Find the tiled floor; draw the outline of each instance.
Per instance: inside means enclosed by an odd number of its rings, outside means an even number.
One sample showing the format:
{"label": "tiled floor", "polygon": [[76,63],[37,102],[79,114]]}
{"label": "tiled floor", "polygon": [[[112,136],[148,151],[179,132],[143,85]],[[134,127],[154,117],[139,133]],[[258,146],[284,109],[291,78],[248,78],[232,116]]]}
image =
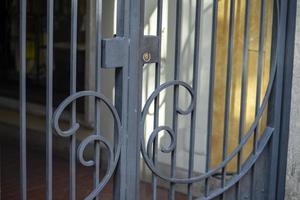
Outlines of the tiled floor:
{"label": "tiled floor", "polygon": [[[3,144],[1,146],[1,200],[15,200],[19,199],[19,180],[19,159],[18,146]],[[44,153],[37,151],[28,151],[28,199],[33,200],[40,200],[45,199],[45,157]],[[62,158],[54,157],[53,178],[53,187],[54,193],[53,199],[58,200],[64,200],[68,199],[68,162]],[[78,165],[77,170],[77,199],[82,199],[92,190],[92,176],[93,170],[90,168]],[[151,186],[146,183],[141,183],[141,200],[151,200]],[[112,189],[113,181],[110,181],[100,195],[101,199],[106,200],[112,199]],[[167,199],[167,190],[158,187],[158,200],[163,200]],[[181,200],[186,199],[184,195],[178,193],[176,196],[176,200]]]}

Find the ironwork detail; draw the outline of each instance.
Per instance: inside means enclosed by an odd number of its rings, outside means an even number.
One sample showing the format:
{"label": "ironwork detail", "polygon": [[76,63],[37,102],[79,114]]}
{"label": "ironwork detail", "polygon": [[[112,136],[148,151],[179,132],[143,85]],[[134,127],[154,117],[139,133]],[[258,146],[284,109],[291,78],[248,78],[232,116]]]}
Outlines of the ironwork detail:
{"label": "ironwork detail", "polygon": [[88,199],[94,199],[97,195],[104,187],[108,182],[115,170],[120,156],[121,144],[121,139],[122,127],[120,119],[116,109],[109,101],[105,96],[100,93],[93,91],[82,91],[71,95],[62,102],[54,113],[53,118],[53,127],[58,135],[62,137],[69,137],[76,134],[80,126],[78,122],[74,124],[67,130],[62,130],[59,126],[59,120],[63,112],[69,104],[70,105],[78,99],[84,97],[95,97],[97,101],[100,101],[104,103],[111,113],[115,121],[118,137],[115,145],[113,145],[100,135],[93,133],[82,141],[78,147],[78,159],[82,165],[89,167],[95,165],[95,162],[92,160],[85,160],[83,154],[88,144],[93,143],[102,143],[109,153],[108,158],[108,168],[106,173],[102,180],[98,183],[96,188],[85,198]]}
{"label": "ironwork detail", "polygon": [[160,47],[160,41],[159,37],[155,36],[144,36],[142,42],[141,48],[142,56],[142,60],[144,64],[149,63],[156,63],[160,62],[160,50],[159,45]]}
{"label": "ironwork detail", "polygon": [[[215,167],[209,170],[205,173],[198,176],[183,178],[167,176],[162,174],[154,163],[152,152],[155,147],[153,142],[161,131],[164,131],[170,137],[171,141],[168,147],[164,147],[160,150],[164,153],[170,153],[176,149],[177,145],[174,139],[176,136],[174,129],[168,126],[159,126],[155,128],[145,142],[145,131],[144,129],[146,116],[150,106],[163,90],[169,87],[173,86],[175,87],[174,91],[178,91],[178,87],[181,86],[188,91],[191,97],[191,101],[188,109],[184,110],[177,107],[176,108],[175,112],[182,115],[187,115],[194,111],[195,105],[194,90],[188,83],[177,80],[167,82],[157,87],[147,100],[142,111],[140,127],[141,143],[141,152],[145,162],[153,174],[162,179],[173,184],[191,184],[205,180],[217,174],[228,165],[229,162],[235,157],[240,154],[244,146],[256,132],[257,127],[270,99],[277,72],[278,58],[278,50],[279,36],[276,39],[276,44],[274,47],[274,56],[271,69],[269,81],[262,103],[259,105],[256,111],[256,116],[249,129],[241,139],[237,147],[221,162]],[[264,131],[260,139],[254,142],[258,144],[253,154],[250,154],[248,158],[242,163],[240,171],[228,180],[219,188],[212,190],[207,196],[196,198],[200,200],[208,200],[216,198],[224,193],[241,180],[246,173],[255,165],[255,163],[267,145],[274,132],[274,127],[267,126]],[[279,33],[280,21],[279,14],[275,21],[276,23],[277,30]],[[279,5],[277,0],[275,3],[275,7],[279,13]],[[156,112],[160,112],[157,109]]]}
{"label": "ironwork detail", "polygon": [[127,64],[128,60],[128,56],[129,42],[127,38],[121,37],[114,37],[116,38],[108,39],[103,39],[102,42],[102,67],[107,68],[112,68],[124,66]]}
{"label": "ironwork detail", "polygon": [[[103,11],[102,0],[95,0],[96,45],[95,52],[96,57],[95,86],[95,91],[76,91],[77,85],[77,48],[78,0],[72,0],[71,7],[70,90],[70,95],[62,101],[53,114],[54,60],[54,0],[47,0],[47,11],[46,96],[46,126],[45,131],[46,141],[46,167],[45,171],[46,185],[45,199],[53,200],[53,132],[63,138],[69,138],[69,199],[76,200],[76,179],[77,173],[76,168],[77,162],[86,167],[93,167],[93,188],[85,198],[87,200],[98,199],[102,190],[114,176],[114,200],[136,200],[141,199],[138,195],[140,170],[139,166],[141,154],[152,175],[152,200],[157,200],[158,178],[169,183],[168,200],[174,200],[176,196],[176,185],[181,184],[187,186],[187,199],[209,200],[219,197],[223,200],[230,189],[236,187],[235,199],[240,200],[242,181],[248,172],[257,168],[258,159],[266,152],[266,156],[272,155],[267,160],[269,166],[264,170],[270,170],[268,181],[268,199],[275,199],[277,177],[279,140],[282,133],[282,119],[285,115],[282,108],[283,84],[285,75],[286,43],[292,43],[286,34],[287,30],[288,10],[291,0],[274,0],[273,35],[269,80],[263,99],[261,101],[263,55],[265,35],[264,20],[266,13],[266,0],[260,0],[259,40],[257,64],[255,118],[247,131],[244,131],[245,111],[250,23],[250,10],[251,0],[245,0],[245,11],[244,38],[240,106],[239,136],[237,147],[228,153],[229,118],[231,90],[235,24],[236,16],[235,11],[240,2],[234,0],[230,1],[228,16],[229,25],[226,71],[224,127],[222,159],[215,167],[210,167],[211,158],[212,124],[214,105],[214,89],[216,62],[216,52],[218,21],[218,0],[212,0],[212,33],[210,59],[207,135],[207,149],[205,173],[194,175],[195,126],[196,122],[197,99],[198,73],[200,66],[200,38],[202,1],[197,0],[195,10],[194,37],[192,72],[193,79],[191,83],[181,81],[180,76],[183,20],[182,13],[184,0],[176,0],[175,17],[174,72],[172,80],[161,84],[161,52],[163,0],[157,0],[157,32],[155,36],[144,36],[144,30],[145,0],[116,1],[117,18],[116,37],[111,39],[103,39],[102,22]],[[21,0],[20,5],[20,138],[20,194],[22,200],[26,200],[28,195],[26,104],[26,48],[27,0]],[[176,175],[176,151],[179,147],[177,137],[180,133],[178,129],[178,121],[180,116],[190,116],[190,147],[188,162],[188,175],[184,177]],[[76,136],[81,126],[77,120],[77,110],[76,103],[80,98],[91,97],[95,99],[95,129],[77,144]],[[159,124],[159,100],[161,93],[170,88],[173,89],[173,107],[172,126]],[[101,93],[101,68],[115,68],[115,104]],[[149,63],[155,63],[154,90],[142,107],[143,66]],[[104,137],[101,131],[101,108],[103,104],[113,118],[114,132],[113,142]],[[158,151],[171,155],[170,175],[165,175],[160,170],[157,163]],[[154,104],[153,123],[153,129],[146,139],[145,132],[146,120],[149,109]],[[107,170],[100,181],[100,153],[101,147],[107,151]],[[60,118],[69,107],[70,126],[65,130],[60,127]],[[186,108],[180,107],[179,100],[180,94],[179,89],[184,89],[190,100]],[[194,183],[203,182],[204,186],[203,196],[194,197],[192,188]],[[258,128],[264,113],[268,108],[268,115],[267,124],[263,131],[262,136],[258,138]],[[237,171],[227,179],[227,165],[237,157]],[[253,150],[246,159],[242,159],[242,150],[253,137]],[[215,188],[209,188],[209,180],[216,175],[221,175],[221,185]],[[158,148],[158,136],[163,133],[170,138],[169,144]],[[93,159],[87,160],[84,155],[88,145],[94,145],[95,149]],[[255,194],[257,178],[254,172],[249,175],[251,179],[251,192]]]}

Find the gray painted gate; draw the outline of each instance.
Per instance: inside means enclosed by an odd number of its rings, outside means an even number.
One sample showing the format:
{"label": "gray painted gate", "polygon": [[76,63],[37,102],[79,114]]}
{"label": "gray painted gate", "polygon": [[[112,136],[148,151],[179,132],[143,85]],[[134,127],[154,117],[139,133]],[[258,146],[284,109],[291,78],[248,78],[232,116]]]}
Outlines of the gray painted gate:
{"label": "gray painted gate", "polygon": [[[175,42],[174,79],[161,84],[160,78],[161,56],[161,43],[163,0],[157,0],[157,35],[149,36],[144,36],[144,14],[145,4],[144,0],[117,0],[117,32],[116,37],[108,39],[102,38],[102,10],[102,0],[96,0],[96,28],[97,32],[96,55],[96,91],[76,91],[76,61],[77,0],[72,0],[71,54],[70,95],[57,108],[53,109],[53,16],[54,0],[48,0],[47,7],[47,63],[46,146],[46,169],[47,192],[44,196],[49,200],[53,198],[53,183],[52,179],[53,171],[53,134],[70,140],[70,164],[69,183],[70,199],[76,199],[76,162],[95,169],[94,176],[94,189],[85,199],[94,199],[100,193],[110,179],[114,179],[114,198],[132,200],[146,198],[144,194],[140,195],[140,168],[141,162],[145,163],[152,173],[151,184],[152,191],[146,195],[154,199],[160,199],[157,195],[159,187],[164,187],[168,192],[168,199],[175,199],[178,186],[182,186],[186,188],[182,193],[186,195],[186,199],[267,199],[271,200],[282,199],[282,189],[285,160],[283,155],[278,152],[285,152],[287,147],[280,143],[286,140],[287,131],[282,129],[288,122],[286,113],[289,109],[289,102],[284,97],[289,97],[290,84],[291,54],[289,48],[293,43],[293,28],[295,11],[293,6],[296,1],[286,0],[274,0],[273,34],[270,78],[266,92],[260,104],[260,91],[256,97],[256,116],[249,130],[244,134],[240,131],[239,144],[232,152],[228,152],[228,130],[233,50],[234,14],[236,0],[231,0],[228,46],[228,54],[226,82],[224,139],[222,161],[215,167],[210,166],[213,103],[214,99],[214,82],[216,66],[216,34],[218,27],[217,19],[218,7],[218,0],[214,0],[213,7],[213,14],[210,67],[209,95],[206,168],[204,173],[194,173],[194,149],[197,144],[195,140],[195,128],[196,120],[195,111],[197,104],[197,87],[199,64],[200,19],[201,1],[196,0],[195,29],[194,37],[193,80],[191,84],[180,80],[180,60],[182,0],[173,1],[176,6]],[[27,195],[26,122],[26,0],[21,0],[20,36],[20,59],[21,63],[20,78],[20,109],[21,181],[21,199],[26,199]],[[76,100],[89,96],[96,98],[95,115],[96,122],[94,132],[81,141],[77,147],[76,142],[76,134],[79,128],[76,117]],[[178,124],[181,116],[190,115],[190,131],[183,134],[189,134],[190,142],[190,149],[187,176],[179,177],[176,173],[176,156]],[[169,88],[173,91],[173,106],[172,125],[159,125],[159,96],[163,90]],[[155,63],[155,89],[142,106],[143,64]],[[100,68],[106,70],[115,69],[115,103],[108,99],[101,92]],[[110,112],[114,121],[115,130],[112,142],[107,140],[101,133],[100,119],[101,118],[100,105],[104,105]],[[170,155],[169,172],[164,174],[157,166],[157,159],[158,151]],[[249,18],[250,0],[246,1],[244,63],[248,61],[246,50],[249,37]],[[100,179],[100,147],[106,149],[108,153],[107,159],[108,167],[105,176]],[[149,137],[145,137],[144,130],[146,116],[153,104],[153,130]],[[60,116],[69,105],[71,125],[68,130],[62,130],[59,124]],[[241,103],[241,116],[244,115],[247,70],[245,63],[243,67]],[[261,138],[257,138],[257,127],[265,109],[268,109],[267,125],[264,130]],[[253,150],[247,159],[242,159],[241,152],[244,145],[253,137]],[[190,102],[187,108],[181,108],[178,99],[182,88],[190,98]],[[169,144],[158,149],[158,135],[163,131],[169,138]],[[94,159],[88,161],[84,157],[84,151],[89,144],[94,144]],[[261,83],[261,62],[264,34],[260,34],[260,55],[257,81]],[[238,158],[237,171],[230,174],[226,168],[228,164],[234,157]],[[193,187],[201,183],[200,192],[193,192]],[[167,187],[159,185],[160,180],[165,180]],[[262,29],[265,19],[261,17],[260,24]],[[261,90],[262,85],[258,84],[257,91]],[[217,178],[218,184],[210,184]],[[264,8],[266,1],[262,0],[262,8]],[[243,116],[239,125],[243,127]],[[264,17],[265,9],[261,11]],[[288,92],[283,94],[283,88]]]}

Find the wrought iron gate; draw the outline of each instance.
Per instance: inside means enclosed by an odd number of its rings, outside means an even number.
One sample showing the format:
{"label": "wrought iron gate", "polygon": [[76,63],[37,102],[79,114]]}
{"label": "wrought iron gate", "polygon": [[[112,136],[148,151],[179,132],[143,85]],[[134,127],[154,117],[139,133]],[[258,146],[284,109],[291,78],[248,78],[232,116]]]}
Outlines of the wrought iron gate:
{"label": "wrought iron gate", "polygon": [[[156,35],[144,35],[145,0],[118,0],[116,4],[117,22],[117,35],[106,40],[103,36],[102,16],[103,6],[102,0],[96,0],[96,91],[76,91],[77,16],[78,0],[72,0],[70,84],[70,95],[53,110],[53,18],[54,0],[47,0],[47,43],[46,136],[46,176],[47,188],[46,199],[53,199],[53,140],[54,134],[69,140],[69,199],[76,199],[76,161],[84,166],[94,168],[94,188],[85,199],[95,199],[110,180],[114,179],[114,199],[160,199],[158,192],[160,187],[168,191],[168,199],[175,200],[179,185],[187,188],[181,192],[188,199],[277,199],[280,137],[284,132],[281,128],[283,83],[286,77],[286,47],[288,11],[291,1],[273,0],[273,16],[270,71],[268,84],[262,97],[262,73],[265,33],[264,28],[267,0],[261,0],[259,43],[256,93],[250,95],[255,96],[255,118],[244,135],[245,123],[249,33],[251,0],[245,0],[245,8],[244,39],[241,87],[238,143],[233,151],[229,152],[229,122],[231,98],[232,70],[234,51],[235,10],[240,1],[231,0],[229,12],[228,44],[226,70],[223,140],[221,161],[216,166],[211,164],[212,145],[215,77],[215,72],[220,69],[216,62],[217,30],[223,28],[218,25],[218,0],[213,0],[213,7],[210,66],[208,100],[206,159],[204,173],[195,173],[195,148],[198,144],[196,140],[196,107],[200,107],[197,97],[200,62],[200,46],[201,8],[203,1],[195,0],[194,43],[192,69],[192,83],[180,80],[182,26],[183,22],[181,17],[184,0],[176,0],[175,24],[174,69],[173,79],[165,82],[161,82],[161,51],[163,11],[164,0],[157,0],[156,6],[157,20]],[[20,7],[20,124],[20,141],[21,199],[27,199],[26,108],[26,20],[27,0],[21,0]],[[95,97],[95,130],[77,144],[76,134],[80,126],[77,121],[76,100],[86,97]],[[178,134],[185,134],[189,137],[189,148],[187,174],[183,178],[176,173],[176,160],[179,159],[176,150],[179,145]],[[163,91],[172,88],[172,125],[161,125],[159,121],[160,97]],[[104,96],[101,91],[101,74],[103,70],[115,69],[115,93],[114,102]],[[142,104],[143,68],[148,63],[155,69],[154,90]],[[115,129],[112,142],[103,136],[100,121],[103,116],[100,109],[102,104],[111,114]],[[148,197],[140,194],[140,161],[146,164],[151,173],[151,189]],[[159,151],[170,156],[169,171],[164,174],[158,166]],[[106,149],[108,166],[104,176],[100,178],[100,149]],[[66,130],[60,127],[61,114],[69,107],[70,116],[70,127]],[[179,133],[178,125],[182,116],[190,116],[189,132]],[[145,124],[149,109],[153,111],[153,129],[150,134],[146,135]],[[94,145],[94,158],[88,161],[84,156],[84,152],[89,144]],[[184,89],[189,99],[189,104],[186,109],[180,105],[179,97]],[[161,131],[169,138],[169,143],[159,149],[158,140]],[[258,132],[262,117],[267,110],[267,122],[260,137]],[[251,141],[253,148],[247,157],[243,156],[242,149]],[[237,159],[235,171],[231,172],[226,168],[233,159]],[[200,183],[200,190],[195,192],[193,188]],[[160,181],[168,183],[161,186]]]}

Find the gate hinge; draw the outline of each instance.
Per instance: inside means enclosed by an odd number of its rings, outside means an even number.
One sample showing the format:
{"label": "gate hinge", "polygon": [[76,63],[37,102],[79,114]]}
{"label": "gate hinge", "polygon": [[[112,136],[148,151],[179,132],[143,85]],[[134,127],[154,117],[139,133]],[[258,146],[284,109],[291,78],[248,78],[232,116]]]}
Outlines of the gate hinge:
{"label": "gate hinge", "polygon": [[141,55],[142,61],[144,64],[149,63],[158,63],[160,60],[160,46],[159,48],[160,41],[158,36],[144,36],[142,42],[141,51]]}
{"label": "gate hinge", "polygon": [[129,39],[124,37],[114,37],[116,38],[104,39],[102,41],[102,67],[105,68],[112,68],[121,67],[127,65],[128,61],[129,43]]}

